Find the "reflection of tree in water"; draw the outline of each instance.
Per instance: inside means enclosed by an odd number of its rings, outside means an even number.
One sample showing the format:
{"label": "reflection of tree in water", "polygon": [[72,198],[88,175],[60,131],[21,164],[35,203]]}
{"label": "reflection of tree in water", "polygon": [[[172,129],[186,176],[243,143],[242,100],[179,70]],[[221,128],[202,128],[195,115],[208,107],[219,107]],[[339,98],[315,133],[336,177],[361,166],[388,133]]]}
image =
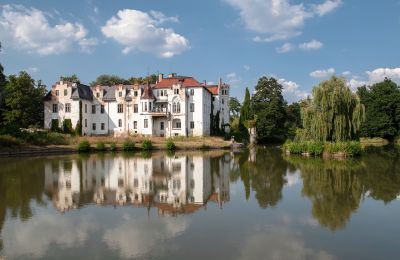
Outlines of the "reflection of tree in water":
{"label": "reflection of tree in water", "polygon": [[381,200],[388,203],[400,195],[400,154],[399,150],[393,149],[387,150],[380,148],[378,151],[371,151],[367,156],[363,157],[363,163],[364,167],[362,177],[363,184],[366,186],[369,192],[369,196],[376,200]]}
{"label": "reflection of tree in water", "polygon": [[[7,159],[7,163],[0,163],[1,167],[0,180],[0,234],[7,214],[10,214],[14,218],[19,217],[23,222],[31,218],[33,214],[31,206],[31,202],[34,201],[40,204],[44,204],[42,197],[44,187],[43,162],[39,159],[26,159],[22,160],[18,159]],[[2,242],[0,239],[0,249],[2,249]]]}
{"label": "reflection of tree in water", "polygon": [[400,193],[400,153],[397,149],[371,148],[367,154],[358,159],[349,159],[342,161],[328,160],[324,160],[320,158],[305,158],[293,156],[287,157],[287,161],[300,169],[303,182],[303,194],[311,199],[313,203],[313,216],[318,219],[319,223],[328,227],[333,230],[344,228],[352,213],[356,211],[359,207],[361,198],[367,195],[376,200],[381,200],[386,203],[395,199]]}
{"label": "reflection of tree in water", "polygon": [[[255,197],[261,207],[265,208],[269,206],[275,206],[282,198],[282,189],[286,181],[285,179],[285,175],[287,167],[287,163],[282,159],[280,150],[275,148],[266,149],[254,148],[252,149],[257,149],[256,152],[249,153],[249,151],[245,151],[237,156],[235,159],[239,168],[231,172],[231,178],[233,181],[240,177],[244,185],[246,199],[249,199],[251,189],[255,192]],[[250,155],[252,160],[248,160]]]}
{"label": "reflection of tree in water", "polygon": [[301,172],[301,176],[303,180],[303,187],[302,194],[310,198],[313,204],[312,213],[314,217],[318,220],[320,224],[326,226],[332,230],[344,228],[352,213],[358,209],[364,189],[360,178],[362,165],[359,161],[349,159],[344,161],[326,160],[319,158],[303,158],[290,156],[287,160],[299,168]]}

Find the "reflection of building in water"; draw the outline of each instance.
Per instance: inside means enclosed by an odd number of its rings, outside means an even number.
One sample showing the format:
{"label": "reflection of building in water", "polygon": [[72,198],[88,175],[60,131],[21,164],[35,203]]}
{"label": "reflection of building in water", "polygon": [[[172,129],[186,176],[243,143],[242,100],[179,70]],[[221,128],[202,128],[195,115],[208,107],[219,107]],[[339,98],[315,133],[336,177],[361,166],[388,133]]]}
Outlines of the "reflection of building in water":
{"label": "reflection of building in water", "polygon": [[57,161],[59,162],[47,163],[45,166],[45,187],[47,191],[53,193],[53,200],[54,206],[58,209],[63,212],[72,208],[76,208],[78,203],[80,190],[79,179],[79,170],[76,161]]}
{"label": "reflection of building in water", "polygon": [[[61,211],[76,207],[80,194],[91,194],[94,202],[101,205],[130,205],[146,207],[157,207],[160,215],[191,213],[202,207],[210,199],[220,204],[229,200],[229,181],[230,159],[229,154],[220,158],[215,158],[199,156],[176,156],[172,157],[158,156],[147,159],[136,157],[125,158],[121,157],[90,158],[79,162],[79,168],[77,161],[61,162],[56,167],[49,162],[46,166],[46,189],[53,194],[54,205]],[[215,166],[210,164],[216,160]],[[67,165],[71,170],[65,170]],[[81,176],[78,172],[81,168]],[[84,200],[79,203],[85,204]]]}

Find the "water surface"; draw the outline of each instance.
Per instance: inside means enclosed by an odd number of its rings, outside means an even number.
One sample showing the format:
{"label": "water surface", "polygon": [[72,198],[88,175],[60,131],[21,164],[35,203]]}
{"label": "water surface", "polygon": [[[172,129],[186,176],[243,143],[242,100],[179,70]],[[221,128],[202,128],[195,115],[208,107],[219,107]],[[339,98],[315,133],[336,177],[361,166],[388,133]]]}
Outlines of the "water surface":
{"label": "water surface", "polygon": [[146,259],[400,259],[400,153],[394,149],[373,151],[358,159],[349,159],[344,161],[324,160],[316,158],[286,157],[276,148],[259,148],[239,153],[219,151],[201,153],[151,154],[113,154],[84,156],[75,155],[51,157],[0,159],[0,256],[9,259],[28,259],[35,258],[58,259],[110,259],[123,258]]}

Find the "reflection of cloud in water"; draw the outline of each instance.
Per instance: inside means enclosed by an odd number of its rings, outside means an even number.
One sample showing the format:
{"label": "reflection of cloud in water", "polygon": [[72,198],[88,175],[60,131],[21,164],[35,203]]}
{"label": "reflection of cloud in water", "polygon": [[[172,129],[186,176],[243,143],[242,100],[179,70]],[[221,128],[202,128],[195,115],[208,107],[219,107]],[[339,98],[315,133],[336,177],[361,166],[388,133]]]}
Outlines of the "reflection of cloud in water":
{"label": "reflection of cloud in water", "polygon": [[27,222],[22,222],[18,220],[10,221],[5,227],[3,231],[4,245],[4,254],[10,258],[14,258],[26,255],[30,257],[39,258],[43,257],[49,248],[51,244],[57,244],[65,248],[77,247],[83,244],[88,237],[88,233],[96,228],[94,223],[90,217],[81,217],[74,219],[70,217],[48,214],[37,215]]}
{"label": "reflection of cloud in water", "polygon": [[188,226],[188,221],[183,218],[164,218],[158,219],[149,225],[149,222],[147,218],[134,219],[124,216],[119,226],[107,230],[104,234],[103,239],[108,246],[114,249],[119,249],[122,257],[132,258],[133,257],[139,257],[149,252],[155,247],[160,248],[163,241],[176,237],[186,230]]}
{"label": "reflection of cloud in water", "polygon": [[286,182],[287,180],[286,185],[287,187],[291,187],[299,183],[300,182],[300,178],[299,171],[294,172],[296,173],[291,173],[287,172],[287,174],[285,176]]}
{"label": "reflection of cloud in water", "polygon": [[330,260],[335,258],[326,252],[321,250],[314,250],[310,248],[307,248],[302,238],[299,234],[292,231],[288,228],[284,226],[265,226],[255,230],[252,234],[245,238],[239,259],[253,259],[257,260],[262,259],[307,259]]}

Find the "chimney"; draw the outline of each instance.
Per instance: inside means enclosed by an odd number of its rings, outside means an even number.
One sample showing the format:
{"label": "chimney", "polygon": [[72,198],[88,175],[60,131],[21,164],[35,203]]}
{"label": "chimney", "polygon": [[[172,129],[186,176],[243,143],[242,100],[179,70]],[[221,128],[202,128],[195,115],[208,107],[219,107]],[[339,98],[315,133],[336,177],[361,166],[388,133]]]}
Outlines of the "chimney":
{"label": "chimney", "polygon": [[158,76],[158,82],[161,82],[163,79],[164,76],[161,72]]}
{"label": "chimney", "polygon": [[207,86],[207,82],[208,81],[204,80],[204,86]]}
{"label": "chimney", "polygon": [[173,78],[177,76],[177,74],[175,73],[170,73],[168,76],[168,78]]}

